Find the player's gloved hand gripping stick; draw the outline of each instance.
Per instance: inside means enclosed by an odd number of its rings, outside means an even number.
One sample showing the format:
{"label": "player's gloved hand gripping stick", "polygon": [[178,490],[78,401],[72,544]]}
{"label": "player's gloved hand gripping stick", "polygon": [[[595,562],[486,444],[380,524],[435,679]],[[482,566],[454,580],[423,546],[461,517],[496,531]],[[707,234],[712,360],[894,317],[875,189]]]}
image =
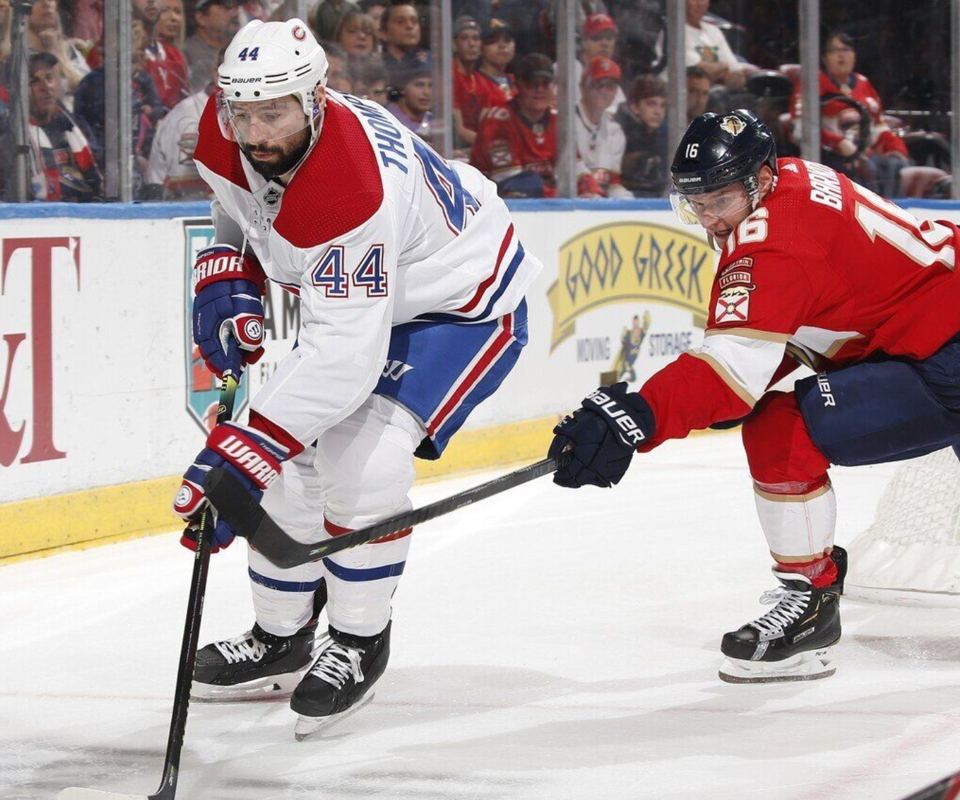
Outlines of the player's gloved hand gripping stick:
{"label": "player's gloved hand gripping stick", "polygon": [[638,394],[627,393],[627,383],[622,382],[610,387],[602,387],[587,397],[580,408],[554,428],[555,438],[546,459],[422,508],[399,514],[364,528],[313,545],[297,542],[272,520],[242,483],[230,471],[215,467],[207,472],[203,485],[206,496],[218,511],[221,521],[278,567],[291,568],[364,544],[378,540],[518,486],[542,476],[555,473],[554,481],[560,485],[575,488],[589,484],[604,487],[615,485],[623,476],[638,445],[653,434],[655,426],[649,404]]}
{"label": "player's gloved hand gripping stick", "polygon": [[[206,586],[214,527],[213,509],[208,505],[203,511],[200,521],[196,528],[196,553],[180,656],[180,661],[162,780],[158,790],[149,796],[120,794],[82,788],[67,788],[60,792],[57,800],[173,800],[176,792],[181,754],[189,705],[191,688],[198,645],[203,602]],[[226,369],[223,373],[217,420],[217,425],[227,422],[232,416],[240,376]],[[240,355],[235,341],[231,340],[227,343],[230,362],[240,364]]]}
{"label": "player's gloved hand gripping stick", "polygon": [[290,568],[321,559],[335,553],[380,539],[521,485],[537,478],[553,473],[566,462],[567,456],[562,454],[557,458],[548,458],[432,504],[393,516],[367,527],[313,545],[298,542],[289,536],[259,505],[233,474],[221,468],[211,469],[204,480],[205,494],[221,516],[233,529],[236,534],[247,539],[250,545],[279,567]]}

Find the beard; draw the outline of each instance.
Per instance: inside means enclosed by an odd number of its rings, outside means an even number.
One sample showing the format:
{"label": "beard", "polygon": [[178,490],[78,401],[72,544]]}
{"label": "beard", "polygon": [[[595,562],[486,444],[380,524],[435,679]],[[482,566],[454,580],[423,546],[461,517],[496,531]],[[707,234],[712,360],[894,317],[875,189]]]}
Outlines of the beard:
{"label": "beard", "polygon": [[[309,144],[310,128],[308,127],[296,135],[299,139],[288,152],[284,147],[274,146],[258,146],[242,145],[241,149],[253,169],[262,177],[267,180],[272,180],[285,174],[297,166],[304,156]],[[271,162],[264,162],[253,157],[253,152],[280,156]]]}

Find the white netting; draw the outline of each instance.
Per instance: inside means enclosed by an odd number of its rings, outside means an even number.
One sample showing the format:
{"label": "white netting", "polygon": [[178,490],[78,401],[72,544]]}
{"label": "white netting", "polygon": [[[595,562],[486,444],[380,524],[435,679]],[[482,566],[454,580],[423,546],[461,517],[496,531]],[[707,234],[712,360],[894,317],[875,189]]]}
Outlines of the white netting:
{"label": "white netting", "polygon": [[925,457],[908,461],[899,467],[880,499],[873,524],[849,545],[850,570],[844,594],[856,598],[900,603],[960,607],[960,462],[952,449],[948,448]]}

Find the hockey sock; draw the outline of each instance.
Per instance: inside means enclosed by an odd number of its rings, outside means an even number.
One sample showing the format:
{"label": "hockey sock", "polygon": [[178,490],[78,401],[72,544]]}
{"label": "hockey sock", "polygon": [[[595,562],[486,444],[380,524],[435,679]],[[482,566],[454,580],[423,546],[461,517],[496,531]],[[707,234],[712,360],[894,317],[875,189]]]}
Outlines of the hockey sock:
{"label": "hockey sock", "polygon": [[823,555],[810,561],[787,563],[776,561],[776,570],[780,572],[801,574],[809,579],[814,587],[819,588],[828,587],[836,581],[838,574],[836,565],[829,555]]}

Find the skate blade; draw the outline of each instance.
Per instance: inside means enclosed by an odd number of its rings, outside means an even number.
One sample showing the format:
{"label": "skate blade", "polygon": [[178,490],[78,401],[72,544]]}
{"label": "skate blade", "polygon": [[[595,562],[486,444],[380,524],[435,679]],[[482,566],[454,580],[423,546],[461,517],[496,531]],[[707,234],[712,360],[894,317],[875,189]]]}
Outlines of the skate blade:
{"label": "skate blade", "polygon": [[302,677],[306,672],[305,668],[302,672],[267,677],[231,686],[223,686],[192,682],[191,697],[192,702],[207,703],[251,702],[289,699]]}
{"label": "skate blade", "polygon": [[296,741],[300,742],[313,737],[320,733],[328,730],[340,722],[348,718],[366,706],[374,699],[376,692],[372,691],[359,700],[355,705],[343,712],[323,717],[310,717],[299,715],[294,732]]}
{"label": "skate blade", "polygon": [[756,683],[773,683],[818,680],[832,676],[836,671],[836,665],[828,658],[829,648],[807,652],[779,662],[756,662],[730,658],[726,658],[720,667],[719,676],[722,681],[735,684]]}
{"label": "skate blade", "polygon": [[63,790],[57,795],[57,800],[151,800],[147,795],[133,795],[108,792],[83,788],[71,787]]}

